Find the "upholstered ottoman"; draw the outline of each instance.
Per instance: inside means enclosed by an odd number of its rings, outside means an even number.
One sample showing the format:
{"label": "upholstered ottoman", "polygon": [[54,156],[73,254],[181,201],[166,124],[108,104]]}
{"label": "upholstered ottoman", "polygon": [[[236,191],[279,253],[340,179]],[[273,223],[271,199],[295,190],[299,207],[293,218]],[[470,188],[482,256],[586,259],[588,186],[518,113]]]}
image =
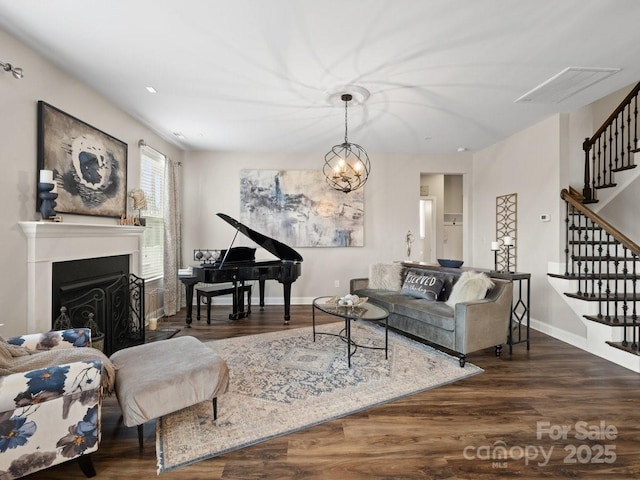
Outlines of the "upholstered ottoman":
{"label": "upholstered ottoman", "polygon": [[141,449],[143,444],[143,424],[148,421],[204,401],[213,400],[213,418],[217,418],[217,396],[228,391],[229,374],[226,362],[196,338],[189,336],[184,336],[131,347],[115,352],[110,358],[116,368],[115,390],[125,426],[138,426],[139,445]]}

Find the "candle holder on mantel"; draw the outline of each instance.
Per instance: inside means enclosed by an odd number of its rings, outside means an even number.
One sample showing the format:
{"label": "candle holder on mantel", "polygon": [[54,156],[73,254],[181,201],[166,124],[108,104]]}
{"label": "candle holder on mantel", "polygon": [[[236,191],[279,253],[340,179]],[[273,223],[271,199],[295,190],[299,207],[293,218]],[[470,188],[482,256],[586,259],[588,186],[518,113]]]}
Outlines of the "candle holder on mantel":
{"label": "candle holder on mantel", "polygon": [[39,182],[38,185],[39,197],[41,201],[40,212],[43,220],[48,220],[53,221],[58,218],[55,211],[56,203],[55,201],[59,194],[51,191],[54,189],[54,183],[49,183]]}

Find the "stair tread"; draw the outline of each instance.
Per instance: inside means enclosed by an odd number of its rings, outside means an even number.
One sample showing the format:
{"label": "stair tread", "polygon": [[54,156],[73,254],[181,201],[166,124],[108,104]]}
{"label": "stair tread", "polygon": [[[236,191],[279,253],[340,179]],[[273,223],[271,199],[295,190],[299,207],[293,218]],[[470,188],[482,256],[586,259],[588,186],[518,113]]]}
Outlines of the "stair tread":
{"label": "stair tread", "polygon": [[[623,166],[614,168],[611,169],[612,172],[619,172],[632,169],[636,167],[635,163]],[[637,153],[638,150],[633,150],[630,152],[634,153]]]}
{"label": "stair tread", "polygon": [[600,241],[596,240],[571,240],[568,244],[575,245],[587,244],[590,245],[608,245],[606,244],[612,245],[621,244],[615,240]]}
{"label": "stair tread", "polygon": [[634,257],[616,256],[605,257],[601,256],[585,255],[586,256],[579,255],[575,255],[570,258],[575,261],[593,261],[605,263],[615,261],[634,261],[638,260]]}
{"label": "stair tread", "polygon": [[623,350],[632,354],[639,355],[640,355],[640,351],[638,350],[638,346],[637,343],[634,349],[633,345],[630,341],[627,345],[623,345],[622,342],[616,342],[606,341],[607,344],[613,347]]}
{"label": "stair tread", "polygon": [[[618,274],[613,273],[605,274],[607,273],[600,274],[596,273],[596,274],[591,273],[578,275],[564,274],[556,274],[548,273],[547,275],[554,278],[560,278],[570,280],[626,280],[624,275],[620,273]],[[640,279],[640,274],[633,275],[631,274],[627,274],[626,279],[627,280],[631,281]]]}
{"label": "stair tread", "polygon": [[640,294],[636,293],[634,296],[632,293],[623,294],[625,293],[610,294],[608,297],[606,294],[598,295],[600,294],[589,294],[585,296],[584,294],[572,293],[566,292],[565,295],[571,298],[574,298],[590,302],[607,301],[623,301],[625,300],[629,302],[638,301],[640,300]]}
{"label": "stair tread", "polygon": [[634,326],[634,322],[628,318],[626,322],[623,322],[621,318],[614,319],[608,319],[604,317],[600,317],[591,315],[583,315],[583,318],[599,323],[615,327]]}

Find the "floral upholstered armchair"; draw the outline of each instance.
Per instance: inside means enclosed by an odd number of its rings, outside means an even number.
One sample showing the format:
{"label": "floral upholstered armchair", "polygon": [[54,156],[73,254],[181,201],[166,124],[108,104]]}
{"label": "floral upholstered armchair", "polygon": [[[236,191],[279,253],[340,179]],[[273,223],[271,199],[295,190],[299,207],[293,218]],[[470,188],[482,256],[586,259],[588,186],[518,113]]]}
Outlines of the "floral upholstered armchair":
{"label": "floral upholstered armchair", "polygon": [[53,465],[77,458],[83,473],[92,477],[95,473],[89,454],[97,450],[99,446],[103,380],[103,353],[92,348],[74,348],[79,347],[91,347],[91,329],[81,328],[15,337],[0,342],[0,480],[11,479],[20,477]]}

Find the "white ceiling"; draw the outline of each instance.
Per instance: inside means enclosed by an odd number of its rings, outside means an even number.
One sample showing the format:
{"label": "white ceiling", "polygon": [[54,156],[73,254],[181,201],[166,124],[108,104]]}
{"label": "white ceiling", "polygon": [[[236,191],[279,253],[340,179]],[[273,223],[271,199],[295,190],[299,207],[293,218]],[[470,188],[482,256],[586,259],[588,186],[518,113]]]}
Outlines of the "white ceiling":
{"label": "white ceiling", "polygon": [[[344,138],[344,106],[329,99],[351,84],[367,89],[371,94],[364,104],[349,107],[349,141],[360,144],[371,153],[454,153],[460,146],[477,151],[557,112],[569,112],[640,80],[640,0],[123,0],[0,0],[0,26],[99,92],[165,138],[188,150],[295,151],[324,152]],[[620,72],[558,103],[514,102],[522,95],[568,67],[621,68]],[[0,60],[20,66],[20,58],[6,58],[0,44]],[[145,86],[154,86],[157,94],[146,93]],[[185,140],[176,140],[175,131],[185,135]]]}

